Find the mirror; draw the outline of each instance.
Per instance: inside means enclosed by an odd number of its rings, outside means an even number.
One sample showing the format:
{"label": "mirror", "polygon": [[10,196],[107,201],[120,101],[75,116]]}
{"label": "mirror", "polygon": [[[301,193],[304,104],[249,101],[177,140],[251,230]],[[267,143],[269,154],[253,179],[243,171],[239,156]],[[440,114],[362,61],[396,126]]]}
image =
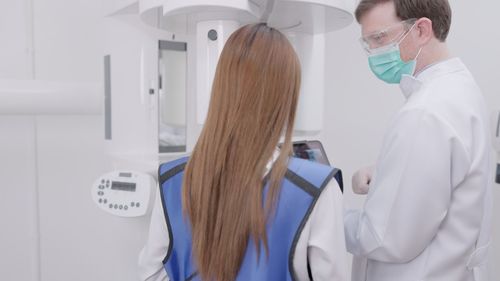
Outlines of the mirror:
{"label": "mirror", "polygon": [[171,41],[160,41],[159,44],[159,153],[165,153],[186,152],[186,87],[187,65],[187,44],[183,42]]}

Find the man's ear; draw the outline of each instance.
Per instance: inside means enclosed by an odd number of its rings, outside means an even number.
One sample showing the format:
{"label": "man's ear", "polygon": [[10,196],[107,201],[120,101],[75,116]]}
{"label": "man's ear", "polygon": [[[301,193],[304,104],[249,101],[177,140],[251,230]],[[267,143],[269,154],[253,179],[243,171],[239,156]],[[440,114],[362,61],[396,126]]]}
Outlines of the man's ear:
{"label": "man's ear", "polygon": [[433,24],[431,20],[427,18],[424,17],[417,20],[415,24],[415,28],[418,33],[418,38],[419,42],[422,46],[427,44],[431,39],[435,38],[435,37],[433,29]]}

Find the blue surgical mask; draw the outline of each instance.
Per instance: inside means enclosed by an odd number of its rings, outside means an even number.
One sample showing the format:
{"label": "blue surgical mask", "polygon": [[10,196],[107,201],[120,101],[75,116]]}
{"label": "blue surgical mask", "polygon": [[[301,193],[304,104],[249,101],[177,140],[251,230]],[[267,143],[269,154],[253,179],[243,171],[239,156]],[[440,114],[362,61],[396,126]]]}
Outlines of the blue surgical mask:
{"label": "blue surgical mask", "polygon": [[413,60],[405,62],[401,59],[400,44],[412,30],[413,26],[402,39],[385,47],[381,47],[379,51],[374,50],[376,53],[369,56],[369,65],[373,73],[381,80],[391,84],[399,84],[403,75],[413,75],[415,71],[417,62],[416,61],[421,51],[421,48]]}

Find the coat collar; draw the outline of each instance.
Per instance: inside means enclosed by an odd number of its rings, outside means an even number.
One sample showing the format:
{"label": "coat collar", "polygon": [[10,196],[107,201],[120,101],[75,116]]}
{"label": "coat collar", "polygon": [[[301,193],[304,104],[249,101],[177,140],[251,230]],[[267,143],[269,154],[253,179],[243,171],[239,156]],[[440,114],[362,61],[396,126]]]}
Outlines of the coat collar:
{"label": "coat collar", "polygon": [[465,65],[462,62],[459,58],[452,58],[432,64],[426,67],[414,76],[407,75],[403,75],[400,83],[400,87],[403,94],[407,99],[414,93],[420,90],[423,84],[432,80],[437,77],[466,69]]}

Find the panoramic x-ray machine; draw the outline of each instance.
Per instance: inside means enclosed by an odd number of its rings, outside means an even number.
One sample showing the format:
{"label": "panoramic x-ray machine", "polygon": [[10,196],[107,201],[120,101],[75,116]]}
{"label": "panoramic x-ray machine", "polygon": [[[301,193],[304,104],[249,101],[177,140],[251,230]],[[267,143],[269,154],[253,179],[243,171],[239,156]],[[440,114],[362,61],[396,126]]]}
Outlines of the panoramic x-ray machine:
{"label": "panoramic x-ray machine", "polygon": [[154,176],[159,163],[183,156],[191,151],[201,130],[208,109],[211,85],[218,59],[227,38],[240,26],[250,23],[265,22],[283,32],[295,47],[302,66],[302,86],[296,125],[296,137],[310,137],[321,131],[323,126],[323,103],[325,91],[325,33],[343,28],[352,22],[353,2],[346,0],[140,0],[131,1],[116,0],[106,2],[106,37],[104,56],[105,107],[104,130],[109,152],[113,159],[115,170],[96,179],[92,189],[92,198],[99,207],[112,214],[120,216],[140,216],[147,213],[156,183]]}

